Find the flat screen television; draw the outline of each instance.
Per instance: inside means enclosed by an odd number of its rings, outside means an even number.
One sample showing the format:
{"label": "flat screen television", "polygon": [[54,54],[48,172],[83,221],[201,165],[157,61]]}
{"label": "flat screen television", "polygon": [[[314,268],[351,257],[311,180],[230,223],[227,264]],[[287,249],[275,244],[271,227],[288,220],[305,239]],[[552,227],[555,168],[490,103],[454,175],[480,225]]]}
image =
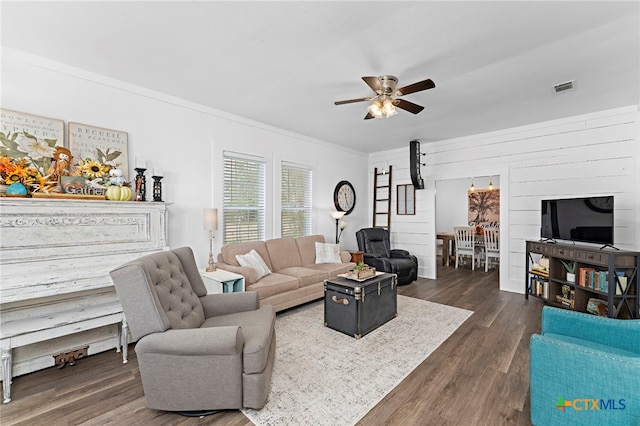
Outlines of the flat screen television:
{"label": "flat screen television", "polygon": [[556,199],[542,200],[541,213],[541,239],[556,239],[613,245],[614,235],[613,196],[599,196],[597,197],[590,197],[563,199]]}

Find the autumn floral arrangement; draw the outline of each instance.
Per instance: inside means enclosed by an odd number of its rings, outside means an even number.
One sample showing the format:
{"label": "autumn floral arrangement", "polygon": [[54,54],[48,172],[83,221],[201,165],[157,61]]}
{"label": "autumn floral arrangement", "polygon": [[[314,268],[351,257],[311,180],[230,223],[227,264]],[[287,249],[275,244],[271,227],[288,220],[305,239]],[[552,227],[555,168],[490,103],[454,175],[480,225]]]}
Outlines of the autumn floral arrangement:
{"label": "autumn floral arrangement", "polygon": [[[40,139],[26,132],[7,134],[0,132],[0,178],[3,195],[10,196],[24,197],[40,193],[48,195],[55,193],[61,193],[100,197],[104,198],[109,190],[108,186],[128,187],[117,167],[95,159],[87,158],[74,163],[72,153],[66,148],[56,145],[57,139]],[[118,199],[125,200],[124,194],[119,189]],[[131,193],[130,188],[128,194],[130,200]]]}

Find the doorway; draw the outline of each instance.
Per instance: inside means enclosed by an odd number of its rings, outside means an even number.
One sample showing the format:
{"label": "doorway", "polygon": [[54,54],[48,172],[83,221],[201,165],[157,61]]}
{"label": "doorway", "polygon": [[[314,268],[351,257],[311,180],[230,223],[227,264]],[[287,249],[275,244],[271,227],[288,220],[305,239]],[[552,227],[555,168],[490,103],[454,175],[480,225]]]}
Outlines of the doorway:
{"label": "doorway", "polygon": [[[500,175],[468,177],[435,180],[435,231],[436,235],[440,233],[452,234],[454,226],[468,226],[473,219],[478,217],[478,212],[473,208],[469,210],[469,191],[473,185],[476,195],[481,191],[499,190],[501,186]],[[508,255],[506,234],[508,229],[506,206],[503,202],[507,195],[500,190],[499,205],[499,226],[501,230],[500,243],[500,272],[504,272],[506,277],[507,268],[503,269],[503,264],[506,264]],[[434,266],[437,262],[446,263],[443,252],[443,240],[436,237]],[[454,267],[454,261],[450,261],[450,267]]]}

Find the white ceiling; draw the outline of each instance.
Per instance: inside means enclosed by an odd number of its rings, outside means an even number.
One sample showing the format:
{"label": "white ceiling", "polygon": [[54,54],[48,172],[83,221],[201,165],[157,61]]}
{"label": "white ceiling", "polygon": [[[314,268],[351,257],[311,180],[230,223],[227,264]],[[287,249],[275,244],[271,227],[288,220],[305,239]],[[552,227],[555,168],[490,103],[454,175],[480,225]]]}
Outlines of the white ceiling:
{"label": "white ceiling", "polygon": [[[194,1],[100,2],[15,2],[1,1],[1,45],[54,60],[322,140],[369,152],[407,146],[412,139],[428,142],[501,129],[606,109],[640,103],[640,2],[542,1],[521,2],[509,1],[336,2],[242,2]],[[437,88],[405,96],[410,101],[426,107],[418,116],[404,111],[389,119],[365,120],[367,102],[335,106],[335,100],[365,97],[373,93],[360,77],[385,74],[399,76],[399,87],[431,77]],[[554,96],[551,85],[575,79],[577,90]]]}

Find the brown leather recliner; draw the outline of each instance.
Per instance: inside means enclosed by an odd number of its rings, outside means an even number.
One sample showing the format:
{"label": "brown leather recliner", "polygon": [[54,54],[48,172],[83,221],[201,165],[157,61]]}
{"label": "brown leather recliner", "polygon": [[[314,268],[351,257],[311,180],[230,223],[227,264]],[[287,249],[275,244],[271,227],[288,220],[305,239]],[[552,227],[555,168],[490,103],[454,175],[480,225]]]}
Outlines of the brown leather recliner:
{"label": "brown leather recliner", "polygon": [[271,305],[259,306],[257,292],[208,294],[199,272],[190,248],[185,247],[151,254],[129,262],[110,272],[134,340],[138,341],[135,347],[147,405],[153,409],[183,412],[203,412],[224,409],[263,408],[269,391],[275,355],[275,313]]}

